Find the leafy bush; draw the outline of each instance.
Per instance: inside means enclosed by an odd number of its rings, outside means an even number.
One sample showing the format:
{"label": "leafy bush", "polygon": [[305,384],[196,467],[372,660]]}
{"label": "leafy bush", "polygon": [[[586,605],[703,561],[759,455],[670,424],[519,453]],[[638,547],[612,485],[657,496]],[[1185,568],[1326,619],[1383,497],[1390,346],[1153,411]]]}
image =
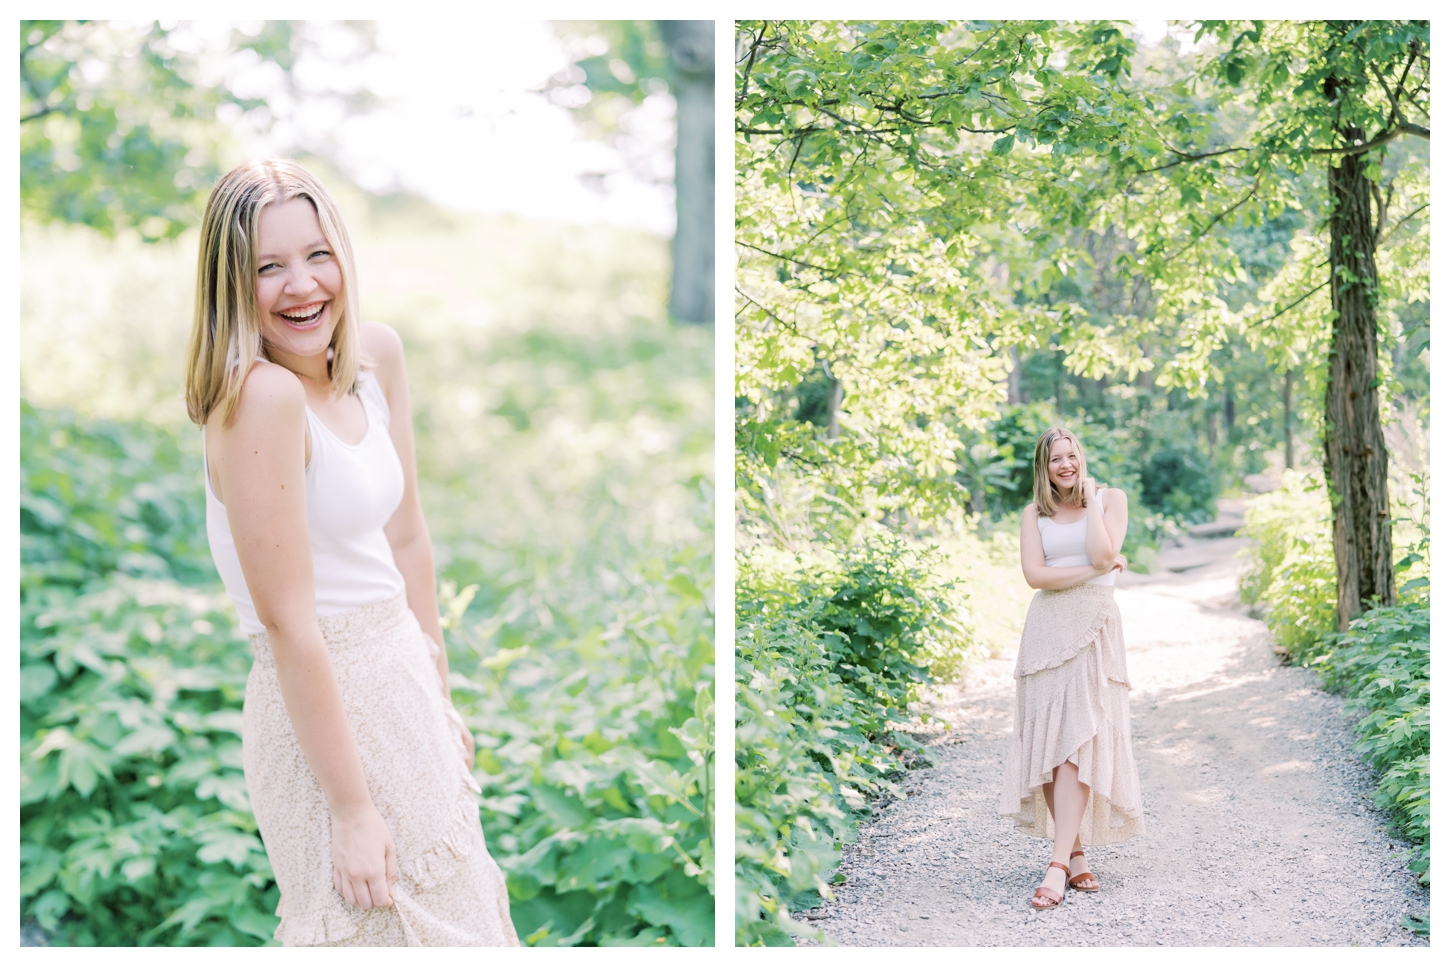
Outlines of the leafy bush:
{"label": "leafy bush", "polygon": [[[709,588],[709,559],[686,560],[681,554],[667,573],[640,581],[600,624],[569,630],[552,641],[523,637],[511,623],[527,603],[521,593],[502,612],[470,628],[458,617],[450,621],[455,701],[480,740],[478,759],[485,833],[507,876],[515,926],[530,945],[658,944],[711,945],[714,927],[712,631],[702,588]],[[453,601],[453,614],[461,614],[472,589]]]}
{"label": "leafy bush", "polygon": [[1139,471],[1143,503],[1151,510],[1181,520],[1198,523],[1213,519],[1217,514],[1216,500],[1218,491],[1212,471],[1203,455],[1194,448],[1178,445],[1156,450]]}
{"label": "leafy bush", "polygon": [[1421,882],[1429,886],[1430,798],[1430,723],[1429,706],[1430,616],[1428,599],[1418,598],[1400,606],[1372,609],[1353,622],[1348,632],[1326,635],[1327,650],[1318,660],[1327,688],[1347,694],[1352,711],[1362,714],[1354,727],[1361,738],[1356,747],[1381,774],[1375,803],[1390,812],[1402,834],[1417,848],[1410,869],[1420,874]]}
{"label": "leafy bush", "polygon": [[977,653],[960,589],[935,576],[936,554],[917,550],[898,537],[874,537],[835,556],[790,562],[762,549],[743,557],[737,577],[736,684],[736,943],[751,945],[788,945],[804,930],[788,916],[832,897],[829,886],[843,843],[850,842],[871,798],[896,789],[890,777],[926,751],[909,735],[911,704],[922,685],[950,675]]}
{"label": "leafy bush", "polygon": [[1246,507],[1244,525],[1240,532],[1253,542],[1244,553],[1248,560],[1248,569],[1239,579],[1240,598],[1247,604],[1254,605],[1264,598],[1273,579],[1273,573],[1284,561],[1296,539],[1322,534],[1328,526],[1330,509],[1320,473],[1289,470],[1284,473],[1279,488],[1254,498]]}
{"label": "leafy bush", "polygon": [[34,917],[56,943],[93,945],[172,944],[254,944],[271,940],[277,893],[248,805],[241,772],[240,707],[250,660],[246,641],[234,632],[229,602],[219,593],[206,549],[198,453],[165,431],[149,427],[78,423],[70,415],[21,405],[21,917]]}

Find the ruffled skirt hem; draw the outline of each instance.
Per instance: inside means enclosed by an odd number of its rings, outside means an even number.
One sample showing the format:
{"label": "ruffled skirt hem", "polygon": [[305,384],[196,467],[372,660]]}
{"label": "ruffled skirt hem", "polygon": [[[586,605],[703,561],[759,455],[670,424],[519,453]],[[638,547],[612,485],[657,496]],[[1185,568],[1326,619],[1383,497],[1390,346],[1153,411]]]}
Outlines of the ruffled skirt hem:
{"label": "ruffled skirt hem", "polygon": [[[1051,839],[1055,832],[1043,788],[1059,765],[1070,762],[1078,769],[1078,780],[1089,787],[1089,798],[1079,833],[1085,847],[1123,841],[1144,832],[1140,787],[1131,747],[1125,651],[1118,610],[1110,586],[1082,586],[1061,592],[1039,592],[1028,612],[1018,666],[1015,728],[999,808],[1024,834]],[[1036,637],[1049,628],[1056,633],[1050,640]]]}

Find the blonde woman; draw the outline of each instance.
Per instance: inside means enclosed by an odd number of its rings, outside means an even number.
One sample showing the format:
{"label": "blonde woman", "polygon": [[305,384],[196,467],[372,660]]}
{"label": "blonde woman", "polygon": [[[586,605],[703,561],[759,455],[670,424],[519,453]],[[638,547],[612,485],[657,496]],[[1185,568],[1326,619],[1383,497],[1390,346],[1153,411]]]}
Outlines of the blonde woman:
{"label": "blonde woman", "polygon": [[1034,502],[1022,512],[1021,565],[1028,584],[1037,590],[1027,613],[1016,668],[1017,700],[1013,743],[1009,752],[1000,812],[1013,818],[1019,831],[1053,841],[1052,861],[1030,904],[1035,911],[1060,907],[1068,887],[1089,892],[1100,889],[1083,852],[1084,846],[1120,842],[1144,831],[1139,784],[1131,749],[1125,648],[1114,590],[1116,573],[1127,565],[1120,551],[1127,527],[1127,500],[1122,490],[1099,488],[1087,472],[1087,458],[1075,434],[1061,427],[1042,434],[1034,454]]}
{"label": "blonde woman", "polygon": [[503,876],[484,845],[471,770],[474,741],[448,697],[448,668],[437,611],[432,547],[418,497],[409,396],[401,341],[389,327],[360,321],[353,256],[344,224],[330,195],[304,168],[287,160],[244,163],[225,176],[210,194],[202,225],[196,306],[187,370],[187,409],[204,434],[208,538],[214,560],[256,654],[243,701],[243,759],[249,798],[280,889],[278,938],[284,945],[516,945]]}

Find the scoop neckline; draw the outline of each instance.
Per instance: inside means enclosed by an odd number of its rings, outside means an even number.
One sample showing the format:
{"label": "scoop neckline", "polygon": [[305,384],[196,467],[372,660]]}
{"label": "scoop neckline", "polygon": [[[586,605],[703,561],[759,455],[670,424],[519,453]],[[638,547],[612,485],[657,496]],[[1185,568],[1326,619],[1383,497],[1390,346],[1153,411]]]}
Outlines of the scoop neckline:
{"label": "scoop neckline", "polygon": [[368,410],[366,402],[359,387],[357,397],[363,409],[366,427],[363,437],[355,444],[350,444],[344,441],[322,421],[312,408],[304,402],[304,407],[307,412],[326,433],[340,446],[353,451],[361,449],[373,432],[374,421]]}
{"label": "scoop neckline", "polygon": [[1055,526],[1074,526],[1087,520],[1087,515],[1085,512],[1084,516],[1077,521],[1065,524],[1059,523],[1048,517],[1043,517],[1039,516],[1039,519]]}

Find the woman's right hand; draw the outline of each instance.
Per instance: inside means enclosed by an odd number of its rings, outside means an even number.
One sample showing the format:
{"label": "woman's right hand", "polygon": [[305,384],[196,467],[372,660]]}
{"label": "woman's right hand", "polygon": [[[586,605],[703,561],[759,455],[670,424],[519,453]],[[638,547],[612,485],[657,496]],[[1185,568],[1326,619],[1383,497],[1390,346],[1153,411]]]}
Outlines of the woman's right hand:
{"label": "woman's right hand", "polygon": [[375,806],[370,802],[349,814],[332,813],[332,855],[334,871],[334,887],[349,904],[364,909],[392,906],[391,889],[398,876],[395,847],[391,834]]}

